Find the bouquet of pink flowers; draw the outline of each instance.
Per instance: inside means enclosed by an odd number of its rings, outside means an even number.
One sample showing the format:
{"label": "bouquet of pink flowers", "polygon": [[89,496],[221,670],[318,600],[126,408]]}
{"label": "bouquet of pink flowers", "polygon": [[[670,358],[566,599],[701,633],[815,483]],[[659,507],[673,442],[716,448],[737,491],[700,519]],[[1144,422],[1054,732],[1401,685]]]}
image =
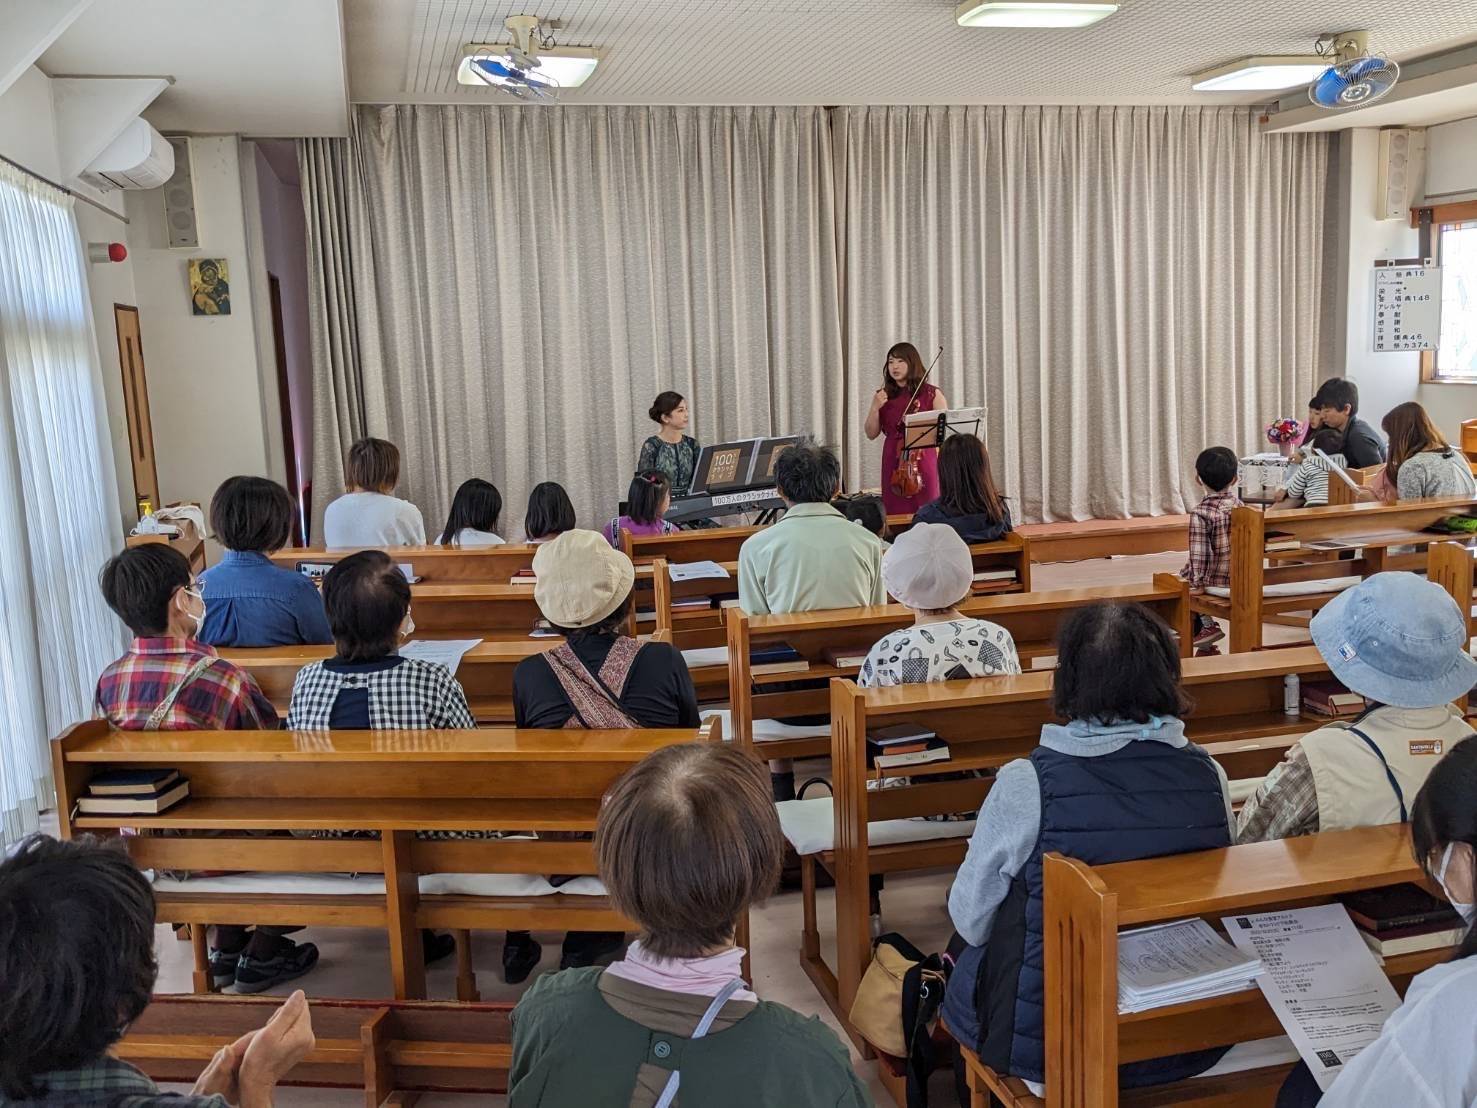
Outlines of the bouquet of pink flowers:
{"label": "bouquet of pink flowers", "polygon": [[1303,424],[1300,420],[1290,417],[1282,417],[1269,424],[1266,429],[1266,437],[1269,442],[1280,446],[1295,443],[1301,438],[1304,430]]}

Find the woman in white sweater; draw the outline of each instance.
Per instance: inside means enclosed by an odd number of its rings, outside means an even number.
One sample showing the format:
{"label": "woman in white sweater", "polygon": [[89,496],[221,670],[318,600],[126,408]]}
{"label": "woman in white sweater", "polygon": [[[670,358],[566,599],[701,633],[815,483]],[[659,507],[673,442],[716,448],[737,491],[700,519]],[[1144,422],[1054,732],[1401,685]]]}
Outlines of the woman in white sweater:
{"label": "woman in white sweater", "polygon": [[347,549],[423,545],[426,539],[422,514],[414,504],[390,495],[398,482],[400,463],[399,449],[393,444],[383,439],[366,438],[357,441],[350,447],[345,468],[346,494],[329,504],[325,512],[323,542],[328,549]]}
{"label": "woman in white sweater", "polygon": [[1352,1059],[1321,1098],[1308,1070],[1302,1064],[1294,1071],[1278,1098],[1278,1108],[1296,1108],[1315,1104],[1323,1108],[1445,1108],[1477,1104],[1477,942],[1474,859],[1477,848],[1477,742],[1463,742],[1452,748],[1432,771],[1413,802],[1411,817],[1412,846],[1417,862],[1442,889],[1468,931],[1452,958],[1413,977],[1401,1006],[1388,1019],[1378,1039]]}

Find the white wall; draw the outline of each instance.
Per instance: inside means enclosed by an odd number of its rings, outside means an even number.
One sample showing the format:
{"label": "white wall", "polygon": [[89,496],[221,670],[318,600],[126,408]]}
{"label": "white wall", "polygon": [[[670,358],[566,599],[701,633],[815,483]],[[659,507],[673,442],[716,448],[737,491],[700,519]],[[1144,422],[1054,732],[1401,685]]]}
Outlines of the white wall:
{"label": "white wall", "polygon": [[1427,163],[1425,177],[1425,194],[1427,198],[1438,202],[1445,198],[1477,193],[1477,117],[1431,127],[1427,132]]}
{"label": "white wall", "polygon": [[[113,316],[114,304],[135,304],[135,288],[132,261],[88,265],[89,287],[116,474],[119,517],[126,531],[137,521],[121,372]],[[58,182],[60,169],[51,82],[40,70],[32,66],[0,98],[0,153],[40,174]],[[127,224],[79,200],[74,208],[83,241],[130,243]],[[122,212],[121,193],[99,193],[75,182],[59,182],[70,185],[76,192],[99,200],[113,210]]]}
{"label": "white wall", "polygon": [[1342,133],[1341,148],[1344,194],[1341,200],[1341,234],[1348,257],[1340,306],[1345,316],[1343,374],[1356,382],[1360,391],[1360,415],[1377,429],[1385,413],[1398,404],[1414,399],[1423,404],[1441,429],[1453,442],[1459,438],[1461,420],[1477,416],[1477,389],[1469,385],[1421,384],[1419,353],[1372,353],[1370,347],[1373,264],[1376,259],[1416,257],[1419,247],[1418,232],[1405,220],[1380,220],[1375,217],[1378,159],[1378,130],[1354,129]]}
{"label": "white wall", "polygon": [[[199,249],[172,250],[167,247],[161,191],[129,193],[130,241],[142,328],[162,498],[207,503],[223,479],[238,474],[261,474],[283,479],[284,465],[265,415],[276,419],[276,383],[263,378],[256,349],[237,138],[208,136],[191,138]],[[228,263],[232,313],[228,316],[193,316],[188,283],[188,260],[193,257],[222,258]]]}

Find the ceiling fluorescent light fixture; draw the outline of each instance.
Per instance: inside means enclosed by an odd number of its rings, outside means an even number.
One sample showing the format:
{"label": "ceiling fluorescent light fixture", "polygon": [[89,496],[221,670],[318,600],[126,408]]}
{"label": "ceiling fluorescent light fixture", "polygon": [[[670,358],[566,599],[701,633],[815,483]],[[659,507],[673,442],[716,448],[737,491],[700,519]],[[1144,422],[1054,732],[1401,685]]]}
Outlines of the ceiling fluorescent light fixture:
{"label": "ceiling fluorescent light fixture", "polygon": [[992,0],[987,2],[970,1],[960,5],[955,12],[956,23],[965,27],[1067,28],[1085,27],[1096,23],[1117,11],[1119,4],[1112,3],[1049,2],[1045,0]]}
{"label": "ceiling fluorescent light fixture", "polygon": [[[597,51],[590,48],[556,46],[538,49],[537,56],[540,63],[536,71],[540,76],[550,78],[562,89],[574,88],[583,84],[593,73],[599,60]],[[479,60],[504,57],[510,49],[508,45],[486,44],[473,44],[465,47],[456,74],[459,84],[485,88],[488,83],[473,70]]]}
{"label": "ceiling fluorescent light fixture", "polygon": [[1316,55],[1292,55],[1288,56],[1260,56],[1248,57],[1196,74],[1192,78],[1192,90],[1201,92],[1277,91],[1309,83],[1329,67],[1330,60]]}

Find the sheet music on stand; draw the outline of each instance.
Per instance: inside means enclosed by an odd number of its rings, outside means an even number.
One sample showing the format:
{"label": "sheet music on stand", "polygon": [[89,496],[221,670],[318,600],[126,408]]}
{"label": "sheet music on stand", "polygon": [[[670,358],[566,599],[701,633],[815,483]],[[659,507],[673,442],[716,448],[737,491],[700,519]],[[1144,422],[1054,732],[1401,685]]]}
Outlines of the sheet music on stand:
{"label": "sheet music on stand", "polygon": [[985,415],[985,407],[973,407],[938,411],[932,410],[912,413],[904,417],[904,439],[901,451],[905,455],[916,450],[928,449],[941,446],[948,434],[972,434],[982,438],[980,431]]}

